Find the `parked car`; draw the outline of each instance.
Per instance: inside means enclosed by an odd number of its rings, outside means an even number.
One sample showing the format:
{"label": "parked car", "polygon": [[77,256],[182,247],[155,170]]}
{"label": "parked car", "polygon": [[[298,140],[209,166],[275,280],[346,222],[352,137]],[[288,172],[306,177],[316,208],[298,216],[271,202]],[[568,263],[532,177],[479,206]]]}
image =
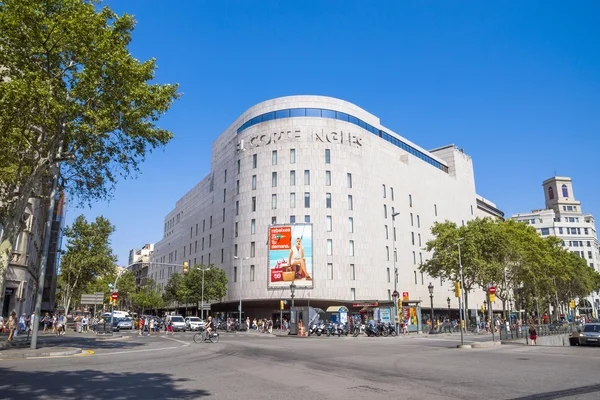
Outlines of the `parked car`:
{"label": "parked car", "polygon": [[115,318],[113,321],[113,329],[117,331],[122,330],[132,330],[133,328],[133,322],[131,318]]}
{"label": "parked car", "polygon": [[191,316],[193,317],[187,317],[185,318],[186,330],[190,330],[194,331],[199,330],[205,326],[205,322],[201,319],[198,317]]}
{"label": "parked car", "polygon": [[578,329],[578,331],[571,334],[569,338],[569,342],[571,346],[584,345],[600,345],[600,323],[588,323],[583,326],[583,329]]}
{"label": "parked car", "polygon": [[185,321],[183,317],[179,315],[170,315],[168,316],[167,317],[167,322],[171,320],[173,332],[174,331],[181,331],[185,332],[186,330],[186,326]]}

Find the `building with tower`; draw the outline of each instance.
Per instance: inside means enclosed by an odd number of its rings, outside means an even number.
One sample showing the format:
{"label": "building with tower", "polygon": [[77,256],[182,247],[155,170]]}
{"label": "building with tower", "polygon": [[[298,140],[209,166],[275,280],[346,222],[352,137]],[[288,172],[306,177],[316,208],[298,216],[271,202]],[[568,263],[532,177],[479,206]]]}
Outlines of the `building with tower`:
{"label": "building with tower", "polygon": [[[571,177],[566,177],[555,176],[546,180],[542,183],[545,200],[545,208],[534,210],[530,212],[513,215],[512,219],[529,224],[542,236],[555,236],[561,239],[565,249],[574,253],[585,259],[590,267],[600,272],[600,249],[593,215],[584,213],[580,202],[575,197]],[[579,311],[589,315],[593,309],[595,316],[600,306],[600,298],[597,293],[592,293],[588,299],[589,304],[580,303]]]}

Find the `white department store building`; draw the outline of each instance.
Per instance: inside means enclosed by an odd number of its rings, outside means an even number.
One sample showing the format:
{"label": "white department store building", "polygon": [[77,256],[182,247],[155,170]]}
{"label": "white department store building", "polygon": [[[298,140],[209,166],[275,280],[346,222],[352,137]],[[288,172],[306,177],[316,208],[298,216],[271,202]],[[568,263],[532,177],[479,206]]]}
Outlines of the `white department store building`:
{"label": "white department store building", "polygon": [[[535,210],[529,213],[513,214],[512,219],[529,224],[542,236],[556,236],[561,239],[566,250],[576,253],[586,261],[590,267],[600,272],[600,252],[594,218],[591,214],[584,214],[580,202],[575,198],[571,178],[555,176],[544,181],[543,186],[545,198],[545,209]],[[587,298],[596,312],[600,306],[600,298],[596,292]],[[584,307],[578,311],[582,312]]]}
{"label": "white department store building", "polygon": [[[358,303],[375,301],[391,305],[394,288],[394,266],[398,272],[397,290],[415,301],[421,300],[423,308],[429,309],[428,283],[434,283],[434,301],[436,310],[448,310],[447,297],[451,298],[451,308],[457,310],[458,304],[452,293],[451,283],[429,278],[418,270],[419,264],[430,256],[423,248],[431,236],[430,229],[435,221],[451,220],[460,225],[480,215],[503,216],[493,203],[476,195],[472,159],[455,145],[449,145],[428,151],[382,125],[379,118],[346,101],[323,96],[290,96],[265,101],[247,110],[213,142],[211,172],[180,199],[164,220],[164,236],[155,246],[148,276],[164,288],[171,274],[183,269],[159,264],[212,264],[225,270],[229,279],[227,295],[213,310],[223,307],[236,310],[241,293],[248,316],[268,316],[279,310],[279,299],[290,299],[290,288],[269,288],[269,226],[281,224],[312,224],[312,280],[310,289],[296,290],[295,305],[345,305],[351,308]],[[469,303],[473,309],[482,305],[483,293],[471,293]]]}

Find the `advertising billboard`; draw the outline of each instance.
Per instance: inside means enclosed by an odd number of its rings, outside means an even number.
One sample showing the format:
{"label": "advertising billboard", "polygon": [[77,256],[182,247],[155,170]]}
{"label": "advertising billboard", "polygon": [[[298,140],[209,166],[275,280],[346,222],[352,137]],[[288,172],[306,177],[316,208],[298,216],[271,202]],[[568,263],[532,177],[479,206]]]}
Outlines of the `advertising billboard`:
{"label": "advertising billboard", "polygon": [[313,288],[313,255],[312,224],[289,224],[269,226],[268,287],[273,288],[288,287],[293,281],[298,288]]}

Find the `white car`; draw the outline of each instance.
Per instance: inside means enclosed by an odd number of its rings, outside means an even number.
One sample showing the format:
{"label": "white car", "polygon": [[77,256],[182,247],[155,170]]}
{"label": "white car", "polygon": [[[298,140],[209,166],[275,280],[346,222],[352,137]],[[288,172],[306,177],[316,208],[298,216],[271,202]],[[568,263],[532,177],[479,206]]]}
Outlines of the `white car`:
{"label": "white car", "polygon": [[186,317],[185,320],[186,329],[189,330],[195,331],[200,329],[204,327],[205,326],[205,322],[201,319],[198,317]]}
{"label": "white car", "polygon": [[170,315],[168,316],[167,317],[167,321],[171,321],[173,332],[179,331],[183,331],[185,332],[187,328],[186,327],[185,321],[183,317],[179,315]]}

